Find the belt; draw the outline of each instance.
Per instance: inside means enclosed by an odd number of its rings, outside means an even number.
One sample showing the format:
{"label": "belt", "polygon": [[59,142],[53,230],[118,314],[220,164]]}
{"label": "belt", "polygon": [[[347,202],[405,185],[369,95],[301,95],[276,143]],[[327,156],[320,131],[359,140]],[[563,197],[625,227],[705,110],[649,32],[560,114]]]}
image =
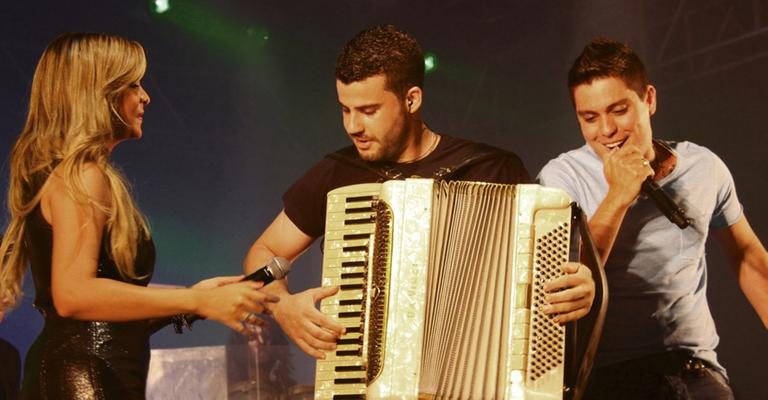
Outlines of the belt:
{"label": "belt", "polygon": [[602,370],[611,370],[615,371],[620,370],[628,372],[646,372],[659,373],[667,375],[674,375],[701,371],[712,367],[709,363],[701,359],[694,357],[690,352],[683,350],[677,350],[662,353],[658,353],[605,366],[597,369]]}

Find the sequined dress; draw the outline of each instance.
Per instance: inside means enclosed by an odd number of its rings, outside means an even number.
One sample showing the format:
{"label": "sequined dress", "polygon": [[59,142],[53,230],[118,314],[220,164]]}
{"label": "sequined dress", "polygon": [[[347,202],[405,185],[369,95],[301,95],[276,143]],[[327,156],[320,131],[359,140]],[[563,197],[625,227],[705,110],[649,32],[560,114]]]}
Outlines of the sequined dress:
{"label": "sequined dress", "polygon": [[[59,316],[54,309],[51,291],[52,227],[44,220],[39,206],[28,216],[25,240],[31,254],[30,263],[35,286],[35,306],[45,318],[45,325],[27,353],[22,388],[22,399],[62,399],[144,399],[145,389],[149,361],[149,337],[151,333],[148,321],[123,322],[81,321]],[[99,257],[97,276],[145,286],[149,283],[154,269],[155,251],[151,239],[140,241],[137,248],[136,270],[141,279],[127,280],[121,277],[114,262],[109,256],[105,246],[108,241],[108,235],[104,234]]]}

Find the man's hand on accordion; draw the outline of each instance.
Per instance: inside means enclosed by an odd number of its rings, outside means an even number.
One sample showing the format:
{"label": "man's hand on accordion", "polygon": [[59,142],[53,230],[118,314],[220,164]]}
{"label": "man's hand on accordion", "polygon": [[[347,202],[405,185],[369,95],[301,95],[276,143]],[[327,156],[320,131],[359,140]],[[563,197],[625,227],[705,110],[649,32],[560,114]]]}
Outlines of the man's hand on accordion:
{"label": "man's hand on accordion", "polygon": [[545,299],[549,304],[543,307],[542,311],[547,314],[554,315],[554,319],[561,324],[578,319],[586,315],[589,311],[592,305],[595,294],[595,284],[589,268],[582,264],[574,262],[569,262],[562,265],[561,269],[565,274],[545,284],[544,288],[548,293]]}
{"label": "man's hand on accordion", "polygon": [[285,293],[280,300],[280,305],[273,303],[270,311],[287,336],[300,348],[309,355],[317,359],[325,359],[324,351],[335,350],[338,338],[344,334],[344,327],[319,311],[315,305],[322,299],[338,292],[338,287],[318,287],[294,294]]}

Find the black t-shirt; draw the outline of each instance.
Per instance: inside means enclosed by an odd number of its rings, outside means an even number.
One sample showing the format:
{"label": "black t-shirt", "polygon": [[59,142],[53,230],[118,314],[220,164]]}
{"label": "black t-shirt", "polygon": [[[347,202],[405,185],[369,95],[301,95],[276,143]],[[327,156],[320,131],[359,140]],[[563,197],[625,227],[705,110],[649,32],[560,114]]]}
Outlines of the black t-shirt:
{"label": "black t-shirt", "polygon": [[[474,181],[509,184],[518,184],[531,183],[530,176],[518,156],[513,153],[490,146],[444,135],[441,135],[440,141],[435,150],[423,159],[408,163],[394,163],[388,162],[376,163],[366,162],[361,159],[353,145],[326,156],[306,173],[287,190],[283,196],[285,213],[300,230],[309,236],[317,238],[324,234],[327,193],[334,189],[352,184],[383,182],[389,177],[407,178],[411,177],[434,178],[443,173],[447,167],[456,170],[443,178],[449,180]],[[473,162],[465,162],[474,157]]]}

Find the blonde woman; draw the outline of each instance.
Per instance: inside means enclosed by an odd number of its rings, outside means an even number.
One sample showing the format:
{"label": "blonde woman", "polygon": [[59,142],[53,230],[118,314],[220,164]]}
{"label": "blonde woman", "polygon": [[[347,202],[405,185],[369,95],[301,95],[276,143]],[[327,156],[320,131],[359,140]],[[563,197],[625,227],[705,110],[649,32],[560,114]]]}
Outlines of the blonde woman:
{"label": "blonde woman", "polygon": [[153,330],[177,314],[195,313],[220,322],[244,334],[248,330],[242,322],[260,323],[253,313],[263,312],[263,304],[277,299],[258,291],[259,282],[240,282],[241,276],[212,278],[187,289],[147,288],[154,265],[154,248],[147,225],[128,192],[124,179],[108,160],[113,147],[124,140],[141,137],[144,112],[151,99],[140,83],[146,68],[146,58],[141,44],[112,35],[75,33],[62,35],[47,46],[34,73],[27,122],[12,150],[8,203],[11,215],[0,249],[4,256],[0,270],[0,316],[15,305],[20,295],[20,286],[26,266],[30,264],[35,286],[35,306],[45,318],[45,326],[27,354],[22,391],[24,399],[86,399],[143,398],[149,357],[148,339]]}

